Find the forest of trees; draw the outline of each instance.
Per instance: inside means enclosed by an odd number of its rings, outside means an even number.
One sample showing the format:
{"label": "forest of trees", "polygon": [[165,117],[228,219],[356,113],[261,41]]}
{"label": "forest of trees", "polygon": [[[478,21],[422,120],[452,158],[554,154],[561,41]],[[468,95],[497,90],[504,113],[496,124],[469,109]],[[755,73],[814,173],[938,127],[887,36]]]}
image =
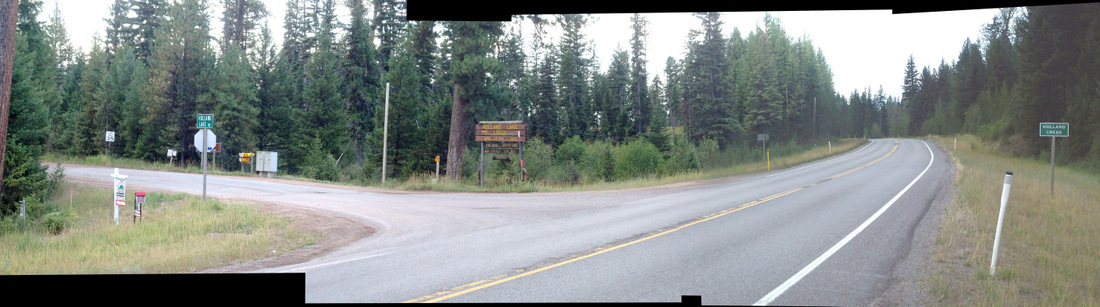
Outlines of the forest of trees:
{"label": "forest of trees", "polygon": [[[450,179],[469,178],[476,148],[472,129],[479,120],[520,120],[530,124],[527,165],[533,178],[613,180],[646,173],[674,173],[701,169],[702,159],[717,152],[759,151],[756,133],[770,133],[770,143],[811,145],[835,137],[872,137],[967,133],[1009,143],[1023,155],[1039,156],[1044,141],[1034,134],[1038,121],[1071,121],[1073,142],[1059,142],[1059,161],[1100,168],[1100,36],[1097,6],[1060,6],[1006,9],[985,28],[980,42],[965,42],[958,60],[918,71],[911,61],[905,68],[903,97],[887,97],[882,89],[835,93],[830,67],[810,37],[789,37],[778,19],[768,15],[756,29],[723,33],[721,13],[696,13],[700,25],[687,36],[684,58],[651,59],[646,57],[648,23],[644,15],[633,15],[629,50],[617,50],[610,59],[597,58],[585,33],[591,15],[515,16],[513,22],[406,21],[404,0],[287,0],[281,44],[276,45],[267,22],[268,10],[259,0],[114,0],[104,33],[87,52],[72,47],[58,10],[41,22],[42,0],[21,0],[4,180],[4,207],[44,189],[52,179],[38,159],[45,152],[74,156],[102,155],[162,162],[169,148],[178,150],[184,163],[196,164],[199,154],[191,147],[197,113],[215,114],[215,132],[226,156],[258,151],[279,151],[280,171],[318,179],[370,183],[381,177],[383,107],[389,83],[388,177],[399,178],[435,171],[434,156],[442,156]],[[648,60],[665,62],[663,72],[646,71]],[[237,159],[217,159],[221,168],[238,169]],[[220,6],[221,16],[206,16],[208,6]],[[351,14],[347,21],[336,17],[340,5]],[[104,142],[105,130],[117,133],[113,143]],[[213,21],[221,24],[221,34],[210,33]]]}
{"label": "forest of trees", "polygon": [[1001,144],[1014,155],[1049,158],[1050,140],[1038,136],[1039,122],[1068,122],[1071,128],[1070,137],[1058,141],[1055,156],[1058,164],[1075,165],[1082,169],[1100,172],[1100,56],[1100,5],[1091,4],[1005,8],[981,29],[982,36],[977,42],[965,41],[956,59],[946,59],[936,67],[916,68],[911,58],[904,70],[905,81],[902,96],[904,108],[901,119],[905,123],[892,126],[899,135],[912,135],[970,133]]}

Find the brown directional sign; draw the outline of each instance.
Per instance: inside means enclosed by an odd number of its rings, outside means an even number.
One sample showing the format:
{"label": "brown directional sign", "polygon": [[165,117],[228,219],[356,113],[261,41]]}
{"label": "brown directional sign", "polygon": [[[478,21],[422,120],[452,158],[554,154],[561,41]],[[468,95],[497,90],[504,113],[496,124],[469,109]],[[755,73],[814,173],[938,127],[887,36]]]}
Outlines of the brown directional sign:
{"label": "brown directional sign", "polygon": [[526,136],[514,136],[490,135],[486,136],[482,135],[475,135],[475,141],[480,142],[526,142]]}
{"label": "brown directional sign", "polygon": [[519,122],[482,122],[476,125],[475,141],[480,142],[526,142],[526,133],[527,125]]}
{"label": "brown directional sign", "polygon": [[517,149],[520,147],[518,143],[502,142],[499,143],[495,142],[489,142],[485,143],[486,148],[490,148]]}
{"label": "brown directional sign", "polygon": [[511,149],[492,148],[488,148],[484,150],[487,153],[511,154],[519,154],[519,148]]}
{"label": "brown directional sign", "polygon": [[487,130],[526,130],[527,126],[525,123],[518,123],[506,122],[502,123],[498,122],[483,122],[478,124],[477,125],[477,129],[480,130],[484,129]]}

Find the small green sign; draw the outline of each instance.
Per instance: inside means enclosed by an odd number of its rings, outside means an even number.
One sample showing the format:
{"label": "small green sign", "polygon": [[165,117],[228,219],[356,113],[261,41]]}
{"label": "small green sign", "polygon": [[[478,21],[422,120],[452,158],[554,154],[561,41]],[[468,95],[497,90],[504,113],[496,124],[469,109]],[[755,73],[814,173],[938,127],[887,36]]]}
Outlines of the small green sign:
{"label": "small green sign", "polygon": [[1040,137],[1069,137],[1069,123],[1048,123],[1040,123]]}
{"label": "small green sign", "polygon": [[197,128],[202,129],[213,129],[214,116],[213,114],[197,114]]}

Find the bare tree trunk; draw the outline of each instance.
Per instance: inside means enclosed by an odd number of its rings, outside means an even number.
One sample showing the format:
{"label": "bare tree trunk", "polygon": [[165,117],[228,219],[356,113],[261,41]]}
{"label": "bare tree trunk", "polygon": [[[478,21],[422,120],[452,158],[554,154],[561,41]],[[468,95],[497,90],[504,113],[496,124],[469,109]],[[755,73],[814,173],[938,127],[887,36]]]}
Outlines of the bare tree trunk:
{"label": "bare tree trunk", "polygon": [[458,179],[459,169],[462,164],[462,157],[466,144],[466,123],[469,117],[465,110],[467,101],[459,97],[459,84],[454,84],[454,95],[450,128],[447,158],[447,164],[446,175],[447,179],[453,181]]}
{"label": "bare tree trunk", "polygon": [[15,36],[17,24],[18,10],[19,0],[12,0],[4,2],[0,9],[0,52],[0,195],[3,195],[3,178],[4,160],[6,148],[8,120],[9,114],[15,42]]}

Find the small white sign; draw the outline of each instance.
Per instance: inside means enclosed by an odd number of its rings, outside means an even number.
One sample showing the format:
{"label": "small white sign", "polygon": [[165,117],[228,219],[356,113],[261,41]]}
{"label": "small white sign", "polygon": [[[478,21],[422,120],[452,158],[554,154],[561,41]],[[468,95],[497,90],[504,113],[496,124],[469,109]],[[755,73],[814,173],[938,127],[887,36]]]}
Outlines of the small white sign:
{"label": "small white sign", "polygon": [[113,131],[106,131],[106,142],[114,142],[115,138],[115,132]]}

